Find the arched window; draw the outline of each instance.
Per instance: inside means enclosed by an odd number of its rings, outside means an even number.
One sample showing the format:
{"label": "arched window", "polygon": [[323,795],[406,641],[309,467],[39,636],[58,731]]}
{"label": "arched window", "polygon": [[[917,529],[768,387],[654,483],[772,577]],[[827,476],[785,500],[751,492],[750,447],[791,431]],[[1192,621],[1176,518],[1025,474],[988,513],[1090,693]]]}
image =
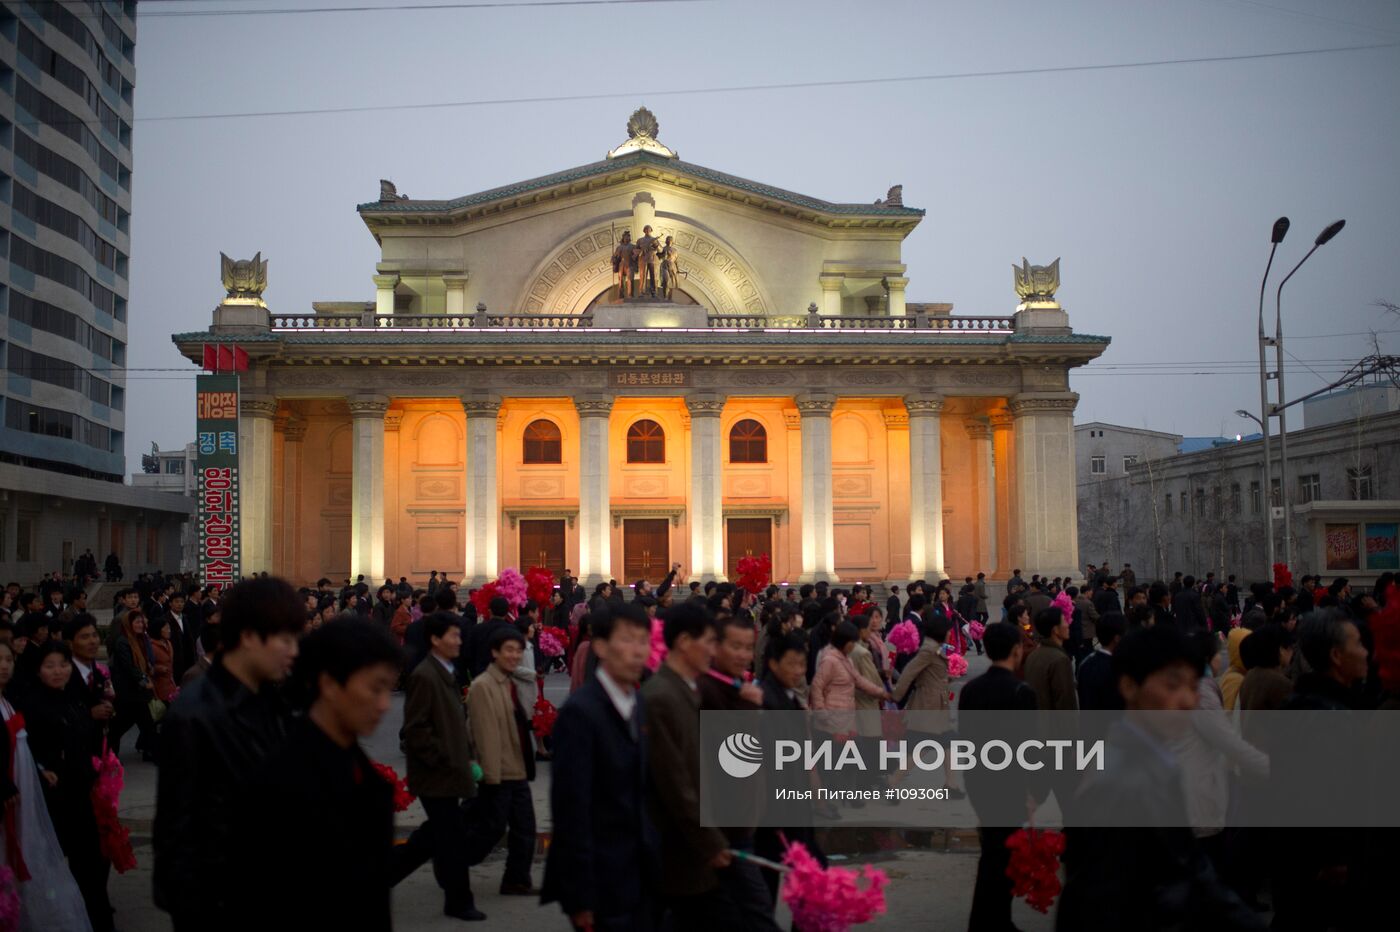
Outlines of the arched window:
{"label": "arched window", "polygon": [[751,419],[743,419],[734,424],[729,434],[729,458],[731,463],[767,463],[767,438],[765,429],[758,421]]}
{"label": "arched window", "polygon": [[528,464],[561,464],[562,443],[560,430],[553,422],[543,419],[538,419],[528,423],[523,435],[523,463]]}
{"label": "arched window", "polygon": [[632,464],[659,464],[665,462],[665,435],[660,425],[648,418],[636,422],[629,427],[627,435],[627,463]]}

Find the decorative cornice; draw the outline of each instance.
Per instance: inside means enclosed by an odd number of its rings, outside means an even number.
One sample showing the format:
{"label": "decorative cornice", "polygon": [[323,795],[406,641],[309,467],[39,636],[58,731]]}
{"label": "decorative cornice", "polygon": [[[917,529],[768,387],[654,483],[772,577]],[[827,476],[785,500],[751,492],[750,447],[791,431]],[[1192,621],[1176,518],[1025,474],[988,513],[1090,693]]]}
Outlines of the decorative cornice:
{"label": "decorative cornice", "polygon": [[245,417],[266,418],[270,419],[276,416],[278,405],[275,399],[269,399],[246,396],[240,399],[240,414]]}
{"label": "decorative cornice", "polygon": [[579,417],[606,417],[610,415],[613,402],[612,398],[575,398],[574,403]]}
{"label": "decorative cornice", "polygon": [[284,442],[301,443],[305,438],[308,428],[305,422],[299,421],[294,422],[290,422],[283,428]]}
{"label": "decorative cornice", "polygon": [[988,440],[991,436],[992,429],[989,424],[977,421],[969,421],[964,425],[969,438],[973,440]]}
{"label": "decorative cornice", "polygon": [[882,413],[885,425],[887,430],[907,430],[908,426],[909,418],[906,412],[884,409]]}
{"label": "decorative cornice", "polygon": [[800,412],[789,410],[783,410],[783,416],[786,429],[792,431],[796,431],[800,430],[801,424],[801,416]]}
{"label": "decorative cornice", "polygon": [[1035,396],[1018,396],[1011,399],[1009,405],[1012,414],[1017,417],[1033,414],[1072,414],[1076,408],[1079,397],[1077,394],[1072,393],[1065,395]]}
{"label": "decorative cornice", "polygon": [[687,512],[684,506],[634,506],[613,504],[610,509],[613,527],[621,527],[624,519],[631,518],[669,518],[673,527],[678,527]]}
{"label": "decorative cornice", "polygon": [[507,506],[501,509],[508,520],[510,529],[516,529],[519,520],[538,520],[561,519],[566,521],[569,528],[575,527],[578,511],[578,507],[524,506]]}
{"label": "decorative cornice", "polygon": [[735,505],[722,507],[722,515],[723,519],[748,517],[759,518],[766,517],[772,519],[776,528],[781,526],[788,513],[788,508],[784,505]]}
{"label": "decorative cornice", "polygon": [[397,432],[401,427],[405,412],[402,410],[390,410],[385,413],[384,422],[386,432]]}
{"label": "decorative cornice", "polygon": [[1014,415],[1009,411],[1002,410],[993,412],[989,415],[989,422],[991,427],[994,431],[1009,430],[1013,428],[1014,424]]}
{"label": "decorative cornice", "polygon": [[694,417],[718,417],[722,414],[725,404],[725,398],[713,396],[687,396],[684,400],[689,413]]}
{"label": "decorative cornice", "polygon": [[491,398],[463,398],[461,402],[467,418],[496,418],[500,408],[500,400]]}

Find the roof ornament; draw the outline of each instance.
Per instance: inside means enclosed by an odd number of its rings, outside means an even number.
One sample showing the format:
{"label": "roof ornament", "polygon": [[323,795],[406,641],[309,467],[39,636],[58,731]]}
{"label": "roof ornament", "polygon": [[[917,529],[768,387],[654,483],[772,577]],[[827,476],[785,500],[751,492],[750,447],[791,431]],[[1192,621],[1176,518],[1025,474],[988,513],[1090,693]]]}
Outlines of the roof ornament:
{"label": "roof ornament", "polygon": [[902,185],[894,185],[888,189],[887,195],[885,199],[878,199],[874,202],[874,206],[885,207],[903,207],[902,192]]}
{"label": "roof ornament", "polygon": [[409,200],[408,196],[398,194],[396,186],[392,181],[384,179],[380,179],[379,203],[403,201]]}
{"label": "roof ornament", "polygon": [[1059,304],[1054,298],[1060,284],[1059,267],[1059,257],[1048,266],[1031,266],[1024,256],[1020,267],[1013,265],[1016,291],[1022,302],[1021,307],[1052,308],[1060,308]]}
{"label": "roof ornament", "polygon": [[262,295],[267,286],[267,261],[261,259],[260,251],[250,260],[233,260],[221,251],[221,278],[227,294],[224,304],[246,304],[265,306]]}
{"label": "roof ornament", "polygon": [[625,142],[608,153],[607,158],[612,159],[638,151],[649,152],[664,158],[677,159],[678,153],[660,143],[657,137],[659,125],[655,115],[644,106],[637,109],[628,120],[627,127],[629,138]]}

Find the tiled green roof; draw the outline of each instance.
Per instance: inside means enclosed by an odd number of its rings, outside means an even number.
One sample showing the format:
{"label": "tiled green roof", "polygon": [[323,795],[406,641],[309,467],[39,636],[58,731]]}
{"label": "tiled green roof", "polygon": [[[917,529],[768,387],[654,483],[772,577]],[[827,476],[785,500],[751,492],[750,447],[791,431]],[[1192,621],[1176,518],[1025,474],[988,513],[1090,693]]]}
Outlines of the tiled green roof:
{"label": "tiled green roof", "polygon": [[528,193],[532,191],[577,181],[640,165],[650,165],[660,169],[669,170],[822,213],[862,216],[920,217],[926,212],[922,209],[898,206],[828,202],[675,159],[670,159],[644,151],[638,151],[610,160],[603,160],[575,168],[450,200],[402,200],[363,203],[356,208],[363,213],[446,213]]}
{"label": "tiled green roof", "polygon": [[948,346],[1022,344],[1108,344],[1109,337],[1079,334],[1049,336],[1002,334],[973,335],[885,330],[822,331],[793,328],[778,333],[737,331],[704,333],[653,331],[600,331],[581,329],[534,331],[494,329],[445,332],[399,331],[282,331],[266,334],[213,334],[206,332],[172,334],[173,343],[219,343],[282,342],[288,345],[389,345],[462,344],[489,346],[565,343],[570,346],[636,344],[641,352],[650,346],[679,345],[731,345],[735,344],[789,346],[895,345]]}

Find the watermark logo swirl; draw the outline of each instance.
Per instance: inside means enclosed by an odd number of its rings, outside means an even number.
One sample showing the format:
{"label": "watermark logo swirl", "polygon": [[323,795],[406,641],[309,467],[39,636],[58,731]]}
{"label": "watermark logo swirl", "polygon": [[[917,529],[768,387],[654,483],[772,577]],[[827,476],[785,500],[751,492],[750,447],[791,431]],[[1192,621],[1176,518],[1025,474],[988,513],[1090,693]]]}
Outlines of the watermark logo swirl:
{"label": "watermark logo swirl", "polygon": [[759,770],[763,761],[762,746],[756,737],[741,732],[732,734],[722,742],[718,750],[718,758],[721,768],[728,776],[738,779],[743,779],[751,776]]}

